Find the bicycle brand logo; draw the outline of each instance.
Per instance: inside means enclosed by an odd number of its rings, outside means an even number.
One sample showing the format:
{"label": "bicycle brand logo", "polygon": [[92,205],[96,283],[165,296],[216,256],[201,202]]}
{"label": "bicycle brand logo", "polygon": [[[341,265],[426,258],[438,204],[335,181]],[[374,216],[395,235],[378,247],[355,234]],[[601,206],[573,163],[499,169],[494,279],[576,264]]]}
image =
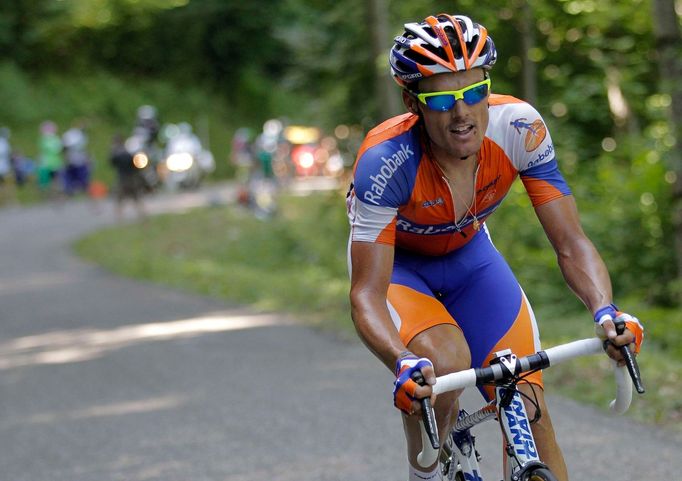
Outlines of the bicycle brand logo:
{"label": "bicycle brand logo", "polygon": [[537,458],[538,455],[530,429],[528,420],[522,401],[516,396],[504,411],[512,438],[512,440],[516,448],[517,454]]}
{"label": "bicycle brand logo", "polygon": [[414,156],[414,152],[410,145],[400,143],[400,150],[395,153],[388,158],[382,156],[381,159],[382,164],[377,174],[368,176],[373,183],[363,196],[365,200],[375,205],[380,205],[380,201],[388,183],[395,173],[410,157]]}
{"label": "bicycle brand logo", "polygon": [[537,149],[546,137],[547,131],[546,127],[542,120],[537,119],[531,123],[528,123],[526,118],[520,118],[510,122],[510,125],[514,127],[519,135],[524,130],[526,131],[524,141],[525,151],[531,152]]}

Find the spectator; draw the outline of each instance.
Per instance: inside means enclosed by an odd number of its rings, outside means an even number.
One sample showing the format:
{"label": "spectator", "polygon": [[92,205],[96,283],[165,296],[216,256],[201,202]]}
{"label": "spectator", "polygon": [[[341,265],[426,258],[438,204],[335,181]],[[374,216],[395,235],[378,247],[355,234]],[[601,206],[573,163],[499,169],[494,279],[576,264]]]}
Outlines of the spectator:
{"label": "spectator", "polygon": [[124,139],[122,135],[116,134],[113,139],[110,154],[110,161],[117,174],[116,199],[116,217],[119,222],[123,219],[123,211],[124,203],[126,199],[132,200],[140,220],[145,218],[145,210],[142,201],[142,197],[145,187],[143,178],[139,169],[135,166],[133,155],[126,149]]}
{"label": "spectator", "polygon": [[54,191],[55,181],[63,168],[62,147],[62,143],[60,138],[57,134],[57,125],[53,122],[48,120],[40,124],[38,184],[40,188],[51,193]]}
{"label": "spectator", "polygon": [[5,183],[9,174],[11,170],[11,149],[9,139],[10,134],[9,129],[2,127],[0,130],[0,185]]}
{"label": "spectator", "polygon": [[18,150],[14,149],[13,148],[11,158],[11,163],[15,178],[15,184],[19,187],[23,187],[35,173],[35,164],[34,160],[28,157]]}
{"label": "spectator", "polygon": [[74,126],[65,132],[62,137],[64,158],[65,162],[64,179],[64,190],[66,194],[70,196],[79,192],[87,193],[90,181],[91,161],[87,148],[88,146],[88,138],[81,124]]}

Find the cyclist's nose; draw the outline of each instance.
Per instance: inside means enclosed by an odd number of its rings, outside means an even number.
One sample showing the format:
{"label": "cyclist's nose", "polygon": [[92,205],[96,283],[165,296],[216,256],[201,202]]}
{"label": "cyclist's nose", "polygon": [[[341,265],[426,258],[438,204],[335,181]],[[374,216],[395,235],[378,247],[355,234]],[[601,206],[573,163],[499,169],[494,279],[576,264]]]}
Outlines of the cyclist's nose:
{"label": "cyclist's nose", "polygon": [[465,103],[463,99],[457,99],[454,106],[450,112],[453,117],[458,117],[468,112],[468,111],[470,107]]}

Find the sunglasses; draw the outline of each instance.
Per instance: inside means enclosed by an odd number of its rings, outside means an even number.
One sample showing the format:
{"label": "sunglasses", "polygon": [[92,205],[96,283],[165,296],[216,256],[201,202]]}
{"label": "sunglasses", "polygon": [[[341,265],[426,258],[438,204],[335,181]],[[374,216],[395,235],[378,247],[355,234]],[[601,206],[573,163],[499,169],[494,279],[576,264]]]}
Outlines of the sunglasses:
{"label": "sunglasses", "polygon": [[431,110],[443,112],[452,110],[455,106],[457,100],[463,100],[466,105],[474,105],[482,101],[487,96],[490,89],[491,81],[489,78],[482,81],[468,86],[458,90],[450,91],[441,91],[416,94],[419,101],[428,106]]}

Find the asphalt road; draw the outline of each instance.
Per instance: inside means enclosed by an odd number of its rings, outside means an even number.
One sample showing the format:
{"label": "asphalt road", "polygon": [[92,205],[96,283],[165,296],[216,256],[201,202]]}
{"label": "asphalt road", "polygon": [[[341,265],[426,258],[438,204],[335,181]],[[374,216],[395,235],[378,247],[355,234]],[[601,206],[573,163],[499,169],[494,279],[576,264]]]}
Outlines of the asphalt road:
{"label": "asphalt road", "polygon": [[[86,201],[55,206],[0,209],[0,481],[253,481],[263,479],[282,481],[344,480],[377,481],[406,479],[401,425],[390,399],[391,375],[358,343],[347,342],[293,323],[282,315],[257,313],[219,301],[114,276],[73,256],[70,243],[85,233],[113,222],[113,207],[105,202],[96,213]],[[573,480],[601,480],[682,479],[682,440],[663,430],[640,425],[552,396],[550,406]],[[199,205],[231,201],[234,194],[227,185],[187,195],[159,196],[149,201],[150,212],[177,211]],[[491,422],[478,431],[479,450],[484,454],[482,467],[490,480],[499,480],[500,448],[495,426]],[[469,393],[464,404],[471,406],[478,400],[476,393]]]}

